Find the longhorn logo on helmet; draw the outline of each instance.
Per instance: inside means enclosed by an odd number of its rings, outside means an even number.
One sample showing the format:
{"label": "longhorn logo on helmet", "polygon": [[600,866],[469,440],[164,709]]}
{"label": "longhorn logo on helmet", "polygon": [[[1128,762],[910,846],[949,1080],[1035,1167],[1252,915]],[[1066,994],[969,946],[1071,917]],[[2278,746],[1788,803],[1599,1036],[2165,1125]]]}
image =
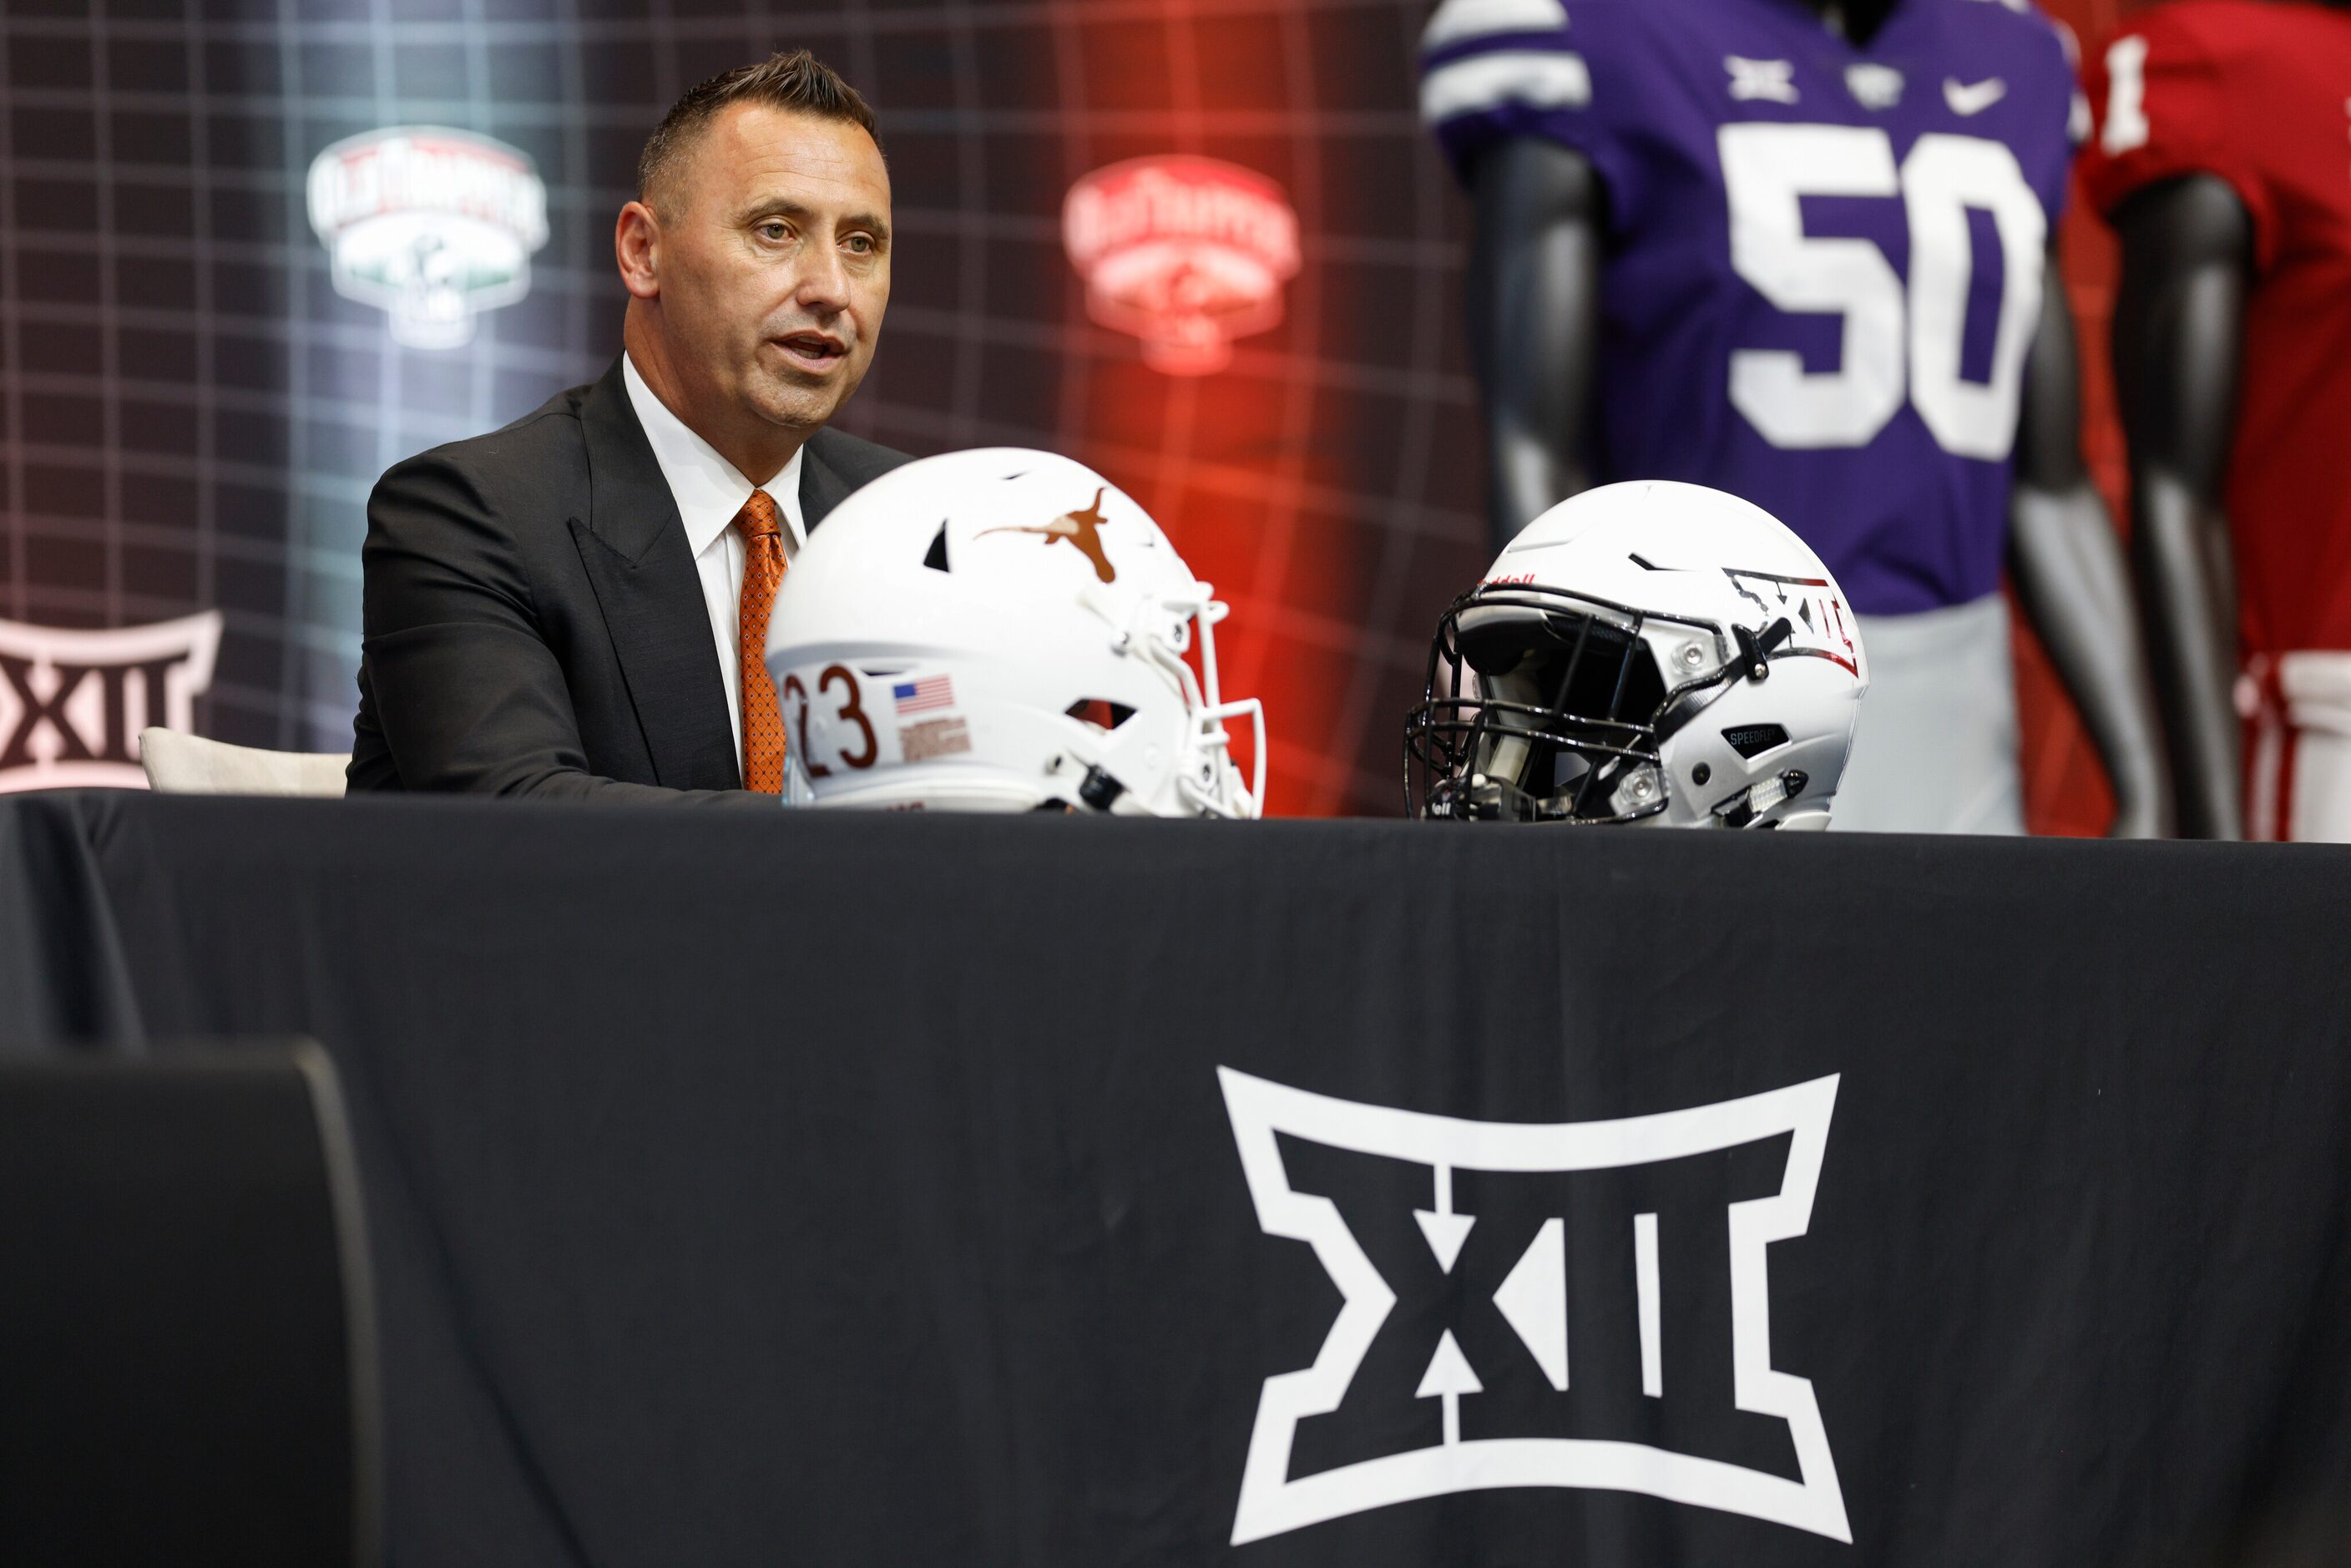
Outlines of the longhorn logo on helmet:
{"label": "longhorn logo on helmet", "polygon": [[1117,573],[1103,548],[1100,529],[1107,520],[1101,509],[1107,488],[1098,489],[1092,504],[1082,510],[1068,512],[1044,525],[1034,527],[1006,526],[981,531],[975,538],[1007,532],[1044,536],[1049,545],[1055,542],[1068,542],[1092,563],[1098,580],[1106,585],[1116,581]]}

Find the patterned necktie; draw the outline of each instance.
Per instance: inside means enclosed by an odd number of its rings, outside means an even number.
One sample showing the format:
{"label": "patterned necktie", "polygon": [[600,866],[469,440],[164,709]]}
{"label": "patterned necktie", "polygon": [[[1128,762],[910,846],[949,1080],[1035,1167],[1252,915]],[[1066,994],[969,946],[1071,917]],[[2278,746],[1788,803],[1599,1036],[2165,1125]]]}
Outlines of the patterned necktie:
{"label": "patterned necktie", "polygon": [[772,794],[782,793],[787,742],[777,691],[765,662],[768,622],[776,594],[787,570],[777,505],[764,490],[754,490],[733,521],[747,547],[739,610],[738,647],[742,711],[743,777],[746,789]]}

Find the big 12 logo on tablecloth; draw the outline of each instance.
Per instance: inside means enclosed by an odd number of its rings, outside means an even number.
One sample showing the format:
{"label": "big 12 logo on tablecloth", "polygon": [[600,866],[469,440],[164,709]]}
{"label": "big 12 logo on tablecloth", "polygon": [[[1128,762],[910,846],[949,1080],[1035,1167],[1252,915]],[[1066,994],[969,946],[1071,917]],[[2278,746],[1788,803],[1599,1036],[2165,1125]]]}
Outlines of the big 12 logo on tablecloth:
{"label": "big 12 logo on tablecloth", "polygon": [[[1219,1068],[1228,1113],[1261,1230],[1309,1245],[1343,1301],[1311,1365],[1265,1378],[1242,1477],[1231,1542],[1237,1545],[1392,1503],[1496,1488],[1601,1488],[1737,1513],[1849,1542],[1852,1532],[1812,1382],[1772,1366],[1768,1247],[1807,1232],[1839,1081],[1834,1076],[1693,1109],[1613,1120],[1541,1124],[1459,1119],[1343,1100]],[[1465,1436],[1465,1399],[1479,1404]]]}
{"label": "big 12 logo on tablecloth", "polygon": [[107,630],[68,630],[0,621],[0,792],[65,787],[146,787],[135,738],[147,727],[191,730],[194,699],[210,687],[223,629],[223,615],[214,611],[167,622]]}

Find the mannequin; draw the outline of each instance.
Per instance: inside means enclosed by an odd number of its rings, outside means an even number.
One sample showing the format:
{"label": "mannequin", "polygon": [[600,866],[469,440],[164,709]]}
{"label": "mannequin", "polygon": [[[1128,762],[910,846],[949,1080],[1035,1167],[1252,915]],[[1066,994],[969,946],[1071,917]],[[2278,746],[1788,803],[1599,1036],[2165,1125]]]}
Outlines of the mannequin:
{"label": "mannequin", "polygon": [[2243,305],[2252,283],[2252,228],[2244,205],[2227,183],[2210,175],[2190,175],[2133,197],[2115,214],[2125,259],[2113,329],[2116,376],[2132,468],[2133,562],[2140,586],[2156,683],[2167,724],[2170,767],[2182,836],[2233,840],[2244,836],[2239,718],[2233,697],[2240,659],[2232,556],[2221,487],[2234,424]]}
{"label": "mannequin", "polygon": [[[1600,480],[1593,456],[1599,412],[1604,280],[1611,243],[1607,190],[1591,158],[1544,135],[1510,135],[1479,148],[1462,171],[1477,216],[1468,287],[1471,353],[1488,412],[1490,521],[1498,545],[1549,507]],[[2116,793],[2115,836],[2153,836],[2168,831],[2170,804],[2121,545],[2083,465],[2078,440],[2078,369],[2073,326],[2053,261],[2022,376],[2006,559],[2020,598],[2082,714]],[[1864,45],[1892,15],[1892,0],[1864,0],[1864,4],[1816,5],[1823,28]]]}
{"label": "mannequin", "polygon": [[2351,14],[2334,5],[2180,0],[2143,15],[2092,60],[2087,84],[2098,123],[2081,166],[2085,190],[2116,225],[2123,246],[2113,350],[2134,483],[2135,549],[2185,830],[2203,837],[2351,841],[2351,186],[2342,153],[2351,90]]}

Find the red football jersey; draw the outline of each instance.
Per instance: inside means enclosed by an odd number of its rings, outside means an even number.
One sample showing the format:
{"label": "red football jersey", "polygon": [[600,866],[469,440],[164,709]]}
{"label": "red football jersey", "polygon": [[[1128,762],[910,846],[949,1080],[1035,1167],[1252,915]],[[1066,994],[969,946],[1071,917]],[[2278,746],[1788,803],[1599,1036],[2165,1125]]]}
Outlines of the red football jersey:
{"label": "red football jersey", "polygon": [[2257,275],[2246,306],[2239,409],[2225,497],[2238,566],[2243,636],[2248,655],[2351,647],[2351,14],[2314,4],[2243,0],[2174,0],[2140,16],[2089,61],[2087,88],[2097,120],[2080,165],[2089,196],[2106,214],[2135,191],[2165,179],[2199,172],[2226,179],[2242,200],[2254,225]]}

